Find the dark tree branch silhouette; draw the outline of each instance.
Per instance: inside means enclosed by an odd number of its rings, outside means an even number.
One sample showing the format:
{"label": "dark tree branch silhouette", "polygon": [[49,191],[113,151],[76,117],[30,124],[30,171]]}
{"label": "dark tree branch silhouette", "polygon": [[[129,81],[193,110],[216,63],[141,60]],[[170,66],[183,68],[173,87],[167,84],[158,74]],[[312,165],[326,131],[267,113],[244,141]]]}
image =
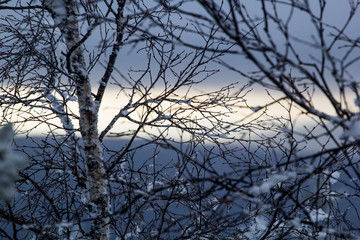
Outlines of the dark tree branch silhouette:
{"label": "dark tree branch silhouette", "polygon": [[0,203],[0,237],[6,239],[347,239],[354,239],[359,233],[358,199],[359,193],[359,112],[360,100],[356,75],[359,63],[359,39],[352,31],[359,16],[357,1],[344,2],[342,20],[334,22],[331,13],[334,3],[329,0],[311,1],[219,1],[205,0],[173,1],[156,0],[150,1],[93,1],[75,0],[13,1],[0,1],[0,93],[1,125],[12,121],[19,137],[14,139],[14,147],[28,157],[28,164],[16,181],[17,193],[11,201]]}

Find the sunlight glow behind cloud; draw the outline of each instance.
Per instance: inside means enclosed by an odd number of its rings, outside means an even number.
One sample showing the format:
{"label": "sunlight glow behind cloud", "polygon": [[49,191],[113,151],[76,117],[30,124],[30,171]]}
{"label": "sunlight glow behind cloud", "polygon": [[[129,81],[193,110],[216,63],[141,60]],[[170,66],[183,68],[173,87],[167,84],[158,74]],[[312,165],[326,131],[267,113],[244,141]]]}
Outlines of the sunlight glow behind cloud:
{"label": "sunlight glow behind cloud", "polygon": [[[265,90],[253,89],[242,100],[243,104],[237,104],[232,113],[220,113],[224,110],[219,107],[219,114],[230,123],[244,124],[252,121],[260,116],[260,119],[269,119],[270,115],[273,119],[280,118],[285,118],[289,117],[289,104],[281,101],[270,105],[268,104],[276,99],[280,99],[282,95],[275,92],[266,92]],[[49,129],[49,121],[41,125],[36,119],[47,116],[51,113],[41,108],[35,108],[29,113],[27,108],[21,108],[22,114],[17,116],[12,115],[8,120],[16,123],[20,119],[27,119],[26,124],[21,126],[15,124],[16,129],[21,134],[32,128],[31,135],[36,136],[43,136],[54,130],[59,134],[65,133],[61,129],[61,122],[56,118],[50,119],[52,129]],[[98,128],[99,132],[103,131],[111,121],[122,109],[128,102],[129,98],[126,93],[117,91],[115,88],[108,88],[105,94],[99,112]],[[110,131],[110,136],[126,137],[127,133],[136,130],[139,125],[131,122],[123,117],[121,117]],[[318,95],[314,95],[313,102],[316,108],[322,110],[328,114],[333,115],[335,113],[330,104],[324,96]],[[307,117],[301,116],[301,109],[297,109],[293,107],[291,110],[291,116],[293,119],[297,118],[296,125],[297,129],[302,129],[306,125],[310,128],[311,123]],[[67,102],[68,111],[73,113],[74,115],[78,115],[78,110],[76,101]],[[139,107],[137,110],[131,113],[131,117],[140,121],[144,114]],[[153,127],[146,127],[145,132],[150,134],[157,135],[161,133],[161,129]],[[180,131],[173,128],[167,132],[168,137],[178,139]],[[164,111],[164,116],[161,120],[162,125],[167,126],[167,118],[170,118],[171,113]],[[193,93],[178,92],[179,97],[187,94],[189,98],[190,96],[200,92],[193,89]],[[158,95],[163,89],[152,90],[153,96]],[[154,113],[149,115],[149,119],[155,119],[159,116]],[[201,119],[201,115],[197,112],[198,116],[193,114],[188,117]],[[169,104],[163,104],[163,109],[170,109],[174,112],[174,108],[169,108]],[[78,123],[76,119],[73,119],[74,126],[78,129]],[[216,89],[214,85],[206,89],[210,92],[210,88]],[[185,105],[178,104],[178,108],[185,107]],[[355,109],[356,105],[352,103],[351,107]],[[206,124],[204,119],[200,121]],[[218,111],[214,107],[213,111]]]}

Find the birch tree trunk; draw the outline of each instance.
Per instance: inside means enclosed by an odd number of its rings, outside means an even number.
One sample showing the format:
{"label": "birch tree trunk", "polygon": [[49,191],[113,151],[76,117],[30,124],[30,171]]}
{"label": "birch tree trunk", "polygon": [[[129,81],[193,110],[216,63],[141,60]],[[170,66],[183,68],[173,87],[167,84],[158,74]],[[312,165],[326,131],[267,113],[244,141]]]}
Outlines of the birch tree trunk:
{"label": "birch tree trunk", "polygon": [[102,240],[109,239],[109,199],[107,189],[107,181],[105,177],[105,173],[102,149],[99,139],[99,135],[97,126],[98,122],[98,107],[92,97],[90,80],[86,69],[86,64],[83,52],[84,50],[81,44],[81,38],[79,28],[79,22],[77,18],[78,14],[77,10],[78,8],[76,1],[71,0],[69,1],[52,1],[44,2],[45,6],[51,11],[55,22],[59,23],[59,27],[63,35],[67,49],[67,70],[75,83],[77,99],[79,108],[79,123],[81,135],[83,140],[87,169],[87,175],[89,199],[88,205],[90,218],[92,218],[90,235],[91,239],[97,239]]}
{"label": "birch tree trunk", "polygon": [[110,1],[88,0],[52,0],[30,1],[0,0],[0,126],[12,122],[17,136],[12,142],[14,151],[27,157],[28,165],[17,173],[18,166],[12,152],[9,160],[9,137],[0,142],[5,161],[0,159],[0,178],[7,180],[6,202],[0,200],[0,239],[18,240],[23,239],[145,239],[356,239],[360,234],[360,217],[355,214],[360,208],[359,164],[360,128],[360,83],[355,77],[360,65],[358,37],[353,24],[359,17],[360,4],[345,2],[335,23],[331,17],[338,7],[331,0],[305,1],[203,1],[118,0]]}

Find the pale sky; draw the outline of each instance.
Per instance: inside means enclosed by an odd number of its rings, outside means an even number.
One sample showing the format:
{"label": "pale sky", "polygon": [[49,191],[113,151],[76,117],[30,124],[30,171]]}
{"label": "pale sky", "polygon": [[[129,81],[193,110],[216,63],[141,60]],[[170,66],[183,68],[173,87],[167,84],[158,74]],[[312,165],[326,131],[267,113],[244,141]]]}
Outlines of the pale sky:
{"label": "pale sky", "polygon": [[[228,70],[217,64],[210,64],[209,68],[222,70],[215,75],[210,77],[206,82],[193,88],[194,95],[200,91],[216,89],[228,84],[239,82],[239,88],[244,84],[246,84],[246,80],[240,75]],[[99,119],[99,129],[102,130],[112,118],[126,102],[117,95],[117,88],[109,84],[102,106]],[[116,66],[124,75],[128,74],[130,69],[134,70],[146,67],[147,62],[146,57],[143,52],[137,52],[137,50],[131,50],[131,46],[122,47]],[[328,0],[327,13],[324,17],[325,21],[337,27],[341,27],[344,23],[348,14],[348,4],[337,0]],[[300,38],[306,40],[311,40],[314,33],[309,19],[302,12],[298,12],[293,15],[291,33]],[[265,90],[254,85],[250,88],[254,89],[247,97],[247,102],[249,106],[254,107],[262,105],[271,99],[267,96]],[[251,63],[242,56],[238,55],[225,55],[222,60],[232,63],[236,67],[245,72],[257,69]],[[252,0],[243,0],[242,2],[253,16],[262,15],[259,11],[259,2]],[[357,25],[360,21],[360,14],[357,15],[350,24],[346,33],[354,38],[359,37],[359,31]],[[90,76],[92,80],[93,89],[96,90],[99,81],[104,70],[101,66],[97,66],[92,72]],[[305,57],[311,54],[316,54],[312,48],[299,44],[297,51]],[[326,109],[327,107],[322,96],[318,95],[315,102],[320,102],[319,107],[323,109],[331,114],[332,110]],[[95,32],[86,44],[91,48],[97,45],[98,36]],[[350,68],[352,75],[356,78],[360,75],[359,64],[359,63]],[[195,11],[201,11],[197,5],[193,3],[187,7]],[[271,109],[271,112],[281,114],[281,108],[278,106]],[[39,127],[36,133],[42,133],[47,131],[47,129]],[[120,82],[124,82],[116,72],[113,76]],[[123,123],[121,127],[131,128],[135,127],[130,124]],[[281,45],[282,39],[274,34],[278,44]],[[288,16],[288,8],[284,7],[282,14]],[[344,53],[339,48],[339,58]],[[185,24],[188,19],[185,18],[181,20]],[[311,4],[318,1],[310,1]],[[316,6],[314,6],[314,12],[316,12]],[[161,91],[161,88],[154,91]],[[278,95],[275,91],[273,95]],[[233,119],[238,119],[237,115]],[[171,76],[168,80],[171,82]],[[177,46],[181,49],[183,47]],[[108,57],[106,56],[102,61]]]}

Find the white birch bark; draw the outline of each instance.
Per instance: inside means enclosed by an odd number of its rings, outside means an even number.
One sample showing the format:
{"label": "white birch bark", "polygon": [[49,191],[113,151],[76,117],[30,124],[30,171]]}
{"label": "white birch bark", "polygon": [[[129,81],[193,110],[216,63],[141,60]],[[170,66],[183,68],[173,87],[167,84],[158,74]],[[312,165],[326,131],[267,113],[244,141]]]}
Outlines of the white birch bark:
{"label": "white birch bark", "polygon": [[90,81],[86,69],[86,65],[83,53],[83,48],[80,43],[81,39],[79,29],[79,23],[77,17],[77,10],[76,1],[53,1],[44,1],[45,7],[51,9],[55,24],[59,22],[59,27],[64,37],[68,53],[67,60],[67,69],[75,82],[77,98],[80,113],[79,120],[80,130],[83,141],[85,153],[87,169],[88,190],[90,199],[88,204],[89,210],[89,214],[92,219],[91,226],[90,238],[102,240],[109,239],[109,219],[108,215],[109,209],[109,199],[107,189],[107,181],[105,177],[105,173],[102,150],[97,127],[98,119],[98,109],[92,97]]}

